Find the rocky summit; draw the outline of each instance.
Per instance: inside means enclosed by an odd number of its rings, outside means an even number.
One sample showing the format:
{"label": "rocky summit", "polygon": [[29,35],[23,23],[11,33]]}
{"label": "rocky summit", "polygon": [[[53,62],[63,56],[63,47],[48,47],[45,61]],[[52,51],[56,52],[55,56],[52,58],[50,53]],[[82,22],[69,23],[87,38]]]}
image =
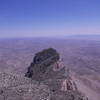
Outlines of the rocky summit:
{"label": "rocky summit", "polygon": [[75,83],[71,77],[71,76],[68,69],[66,72],[65,68],[64,64],[63,64],[59,54],[56,50],[52,48],[48,48],[48,49],[43,50],[40,52],[36,53],[33,59],[33,63],[32,61],[30,65],[28,68],[28,70],[26,74],[25,75],[26,77],[31,78],[31,79],[37,81],[40,85],[41,83],[45,85],[49,88],[49,89],[50,95],[49,93],[49,98],[47,99],[40,99],[43,100],[88,100],[88,98],[78,91],[76,83]]}
{"label": "rocky summit", "polygon": [[0,100],[88,100],[88,98],[79,91],[78,91],[76,83],[73,80],[70,74],[70,73],[69,69],[65,70],[65,67],[61,60],[59,53],[54,49],[53,48],[49,48],[35,54],[33,61],[28,68],[28,70],[26,74],[25,75],[26,77],[10,73],[4,72],[0,72]]}
{"label": "rocky summit", "polygon": [[53,69],[51,68],[54,63],[58,63],[57,62],[59,59],[60,58],[58,53],[55,49],[51,48],[48,49],[46,49],[38,53],[36,53],[34,59],[33,57],[33,61],[30,65],[28,69],[28,71],[25,76],[29,77],[30,78],[34,78],[32,79],[40,81],[45,80],[45,78],[49,75],[46,75],[50,73],[47,73],[48,69],[51,70],[49,69]]}

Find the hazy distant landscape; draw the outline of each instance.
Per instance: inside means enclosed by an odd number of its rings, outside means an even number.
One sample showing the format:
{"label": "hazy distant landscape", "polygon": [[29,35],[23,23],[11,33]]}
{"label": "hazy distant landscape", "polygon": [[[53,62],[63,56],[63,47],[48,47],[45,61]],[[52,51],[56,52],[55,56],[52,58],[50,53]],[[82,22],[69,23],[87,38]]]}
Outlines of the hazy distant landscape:
{"label": "hazy distant landscape", "polygon": [[0,0],[0,100],[100,100],[100,0]]}
{"label": "hazy distant landscape", "polygon": [[[23,38],[17,39],[1,39],[0,42],[0,72],[4,72],[11,73],[11,74],[24,76],[30,63],[33,59],[33,57],[35,53],[42,50],[43,49],[52,47],[53,48],[57,49],[58,53],[59,52],[63,62],[64,62],[65,67],[70,69],[74,75],[75,76],[75,80],[78,79],[79,81],[78,83],[76,82],[81,90],[82,90],[81,86],[82,87],[84,88],[83,91],[85,93],[88,91],[87,95],[92,96],[92,94],[94,94],[93,97],[95,97],[95,100],[99,100],[100,86],[100,40],[89,39],[85,38],[81,39],[75,38],[40,38]],[[86,88],[88,90],[84,90]],[[83,84],[80,84],[81,83]]]}

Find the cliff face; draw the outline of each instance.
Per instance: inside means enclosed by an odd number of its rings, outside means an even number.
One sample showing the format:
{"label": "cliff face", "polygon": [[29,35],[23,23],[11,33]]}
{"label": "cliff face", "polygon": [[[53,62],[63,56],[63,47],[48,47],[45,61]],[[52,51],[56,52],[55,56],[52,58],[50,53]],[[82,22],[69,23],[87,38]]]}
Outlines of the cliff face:
{"label": "cliff face", "polygon": [[42,83],[46,85],[50,90],[50,99],[48,100],[88,100],[87,98],[80,93],[77,89],[77,87],[75,83],[72,79],[68,70],[66,76],[65,73],[65,67],[62,62],[60,58],[59,54],[55,49],[51,48],[48,49],[46,49],[36,54],[34,58],[33,57],[33,61],[30,65],[26,74],[25,75],[25,76],[37,81],[40,83]]}

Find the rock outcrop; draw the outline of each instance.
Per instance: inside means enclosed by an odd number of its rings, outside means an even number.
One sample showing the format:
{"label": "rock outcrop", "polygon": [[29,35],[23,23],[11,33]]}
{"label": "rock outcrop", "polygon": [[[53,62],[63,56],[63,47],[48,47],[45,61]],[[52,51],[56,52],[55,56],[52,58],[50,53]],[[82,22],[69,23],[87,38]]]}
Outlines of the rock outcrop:
{"label": "rock outcrop", "polygon": [[30,65],[28,69],[28,71],[25,76],[30,77],[28,78],[33,78],[35,80],[39,81],[46,80],[44,79],[48,76],[47,73],[48,75],[47,71],[48,69],[52,69],[51,66],[52,68],[51,64],[52,66],[55,62],[56,64],[59,59],[59,55],[55,49],[51,48],[48,49],[44,50],[38,53],[36,53],[32,63]]}
{"label": "rock outcrop", "polygon": [[77,90],[77,87],[75,83],[71,77],[69,71],[70,70],[67,70],[67,74],[65,74],[65,67],[62,62],[59,56],[59,54],[55,49],[49,48],[50,49],[43,50],[43,51],[36,54],[34,58],[32,63],[31,64],[28,69],[28,71],[25,76],[27,76],[26,77],[18,75],[5,72],[1,72],[0,75],[0,100],[87,100],[89,99]]}
{"label": "rock outcrop", "polygon": [[89,100],[79,92],[75,83],[72,79],[68,70],[67,69],[67,74],[65,74],[65,67],[62,62],[60,58],[59,53],[54,49],[52,48],[48,48],[50,49],[46,49],[36,54],[34,58],[32,63],[30,65],[28,69],[28,71],[25,76],[37,81],[40,83],[42,83],[49,87],[50,91],[50,100]]}

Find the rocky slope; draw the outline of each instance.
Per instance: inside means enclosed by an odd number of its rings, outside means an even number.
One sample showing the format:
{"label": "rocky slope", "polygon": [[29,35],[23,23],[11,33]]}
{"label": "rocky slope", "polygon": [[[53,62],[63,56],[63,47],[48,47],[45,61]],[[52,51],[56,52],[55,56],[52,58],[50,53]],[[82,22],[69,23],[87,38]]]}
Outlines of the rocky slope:
{"label": "rocky slope", "polygon": [[[75,80],[78,88],[87,95],[90,99],[93,98],[93,100],[99,100],[100,96],[98,97],[97,95],[100,94],[100,39],[99,41],[95,40],[91,40],[83,39],[85,40],[75,39],[67,39],[61,38],[63,39],[49,38],[21,38],[19,39],[0,39],[0,72],[4,72],[8,74],[16,76],[17,75],[19,79],[20,77],[19,75],[24,78],[25,72],[27,72],[27,68],[32,60],[32,59],[36,52],[43,50],[41,49],[52,47],[56,49],[60,54],[60,58],[63,58],[63,62],[67,70],[67,67],[71,68],[71,71],[75,72],[76,74],[80,76],[81,77],[77,79],[79,80],[78,82],[75,75]],[[59,63],[61,67],[62,66],[62,62],[60,61]],[[86,88],[88,89],[90,89],[89,90],[88,94],[86,89]],[[85,88],[85,89],[82,88],[84,84]],[[54,66],[56,65],[55,63]],[[89,97],[88,95],[89,93]],[[96,95],[94,95],[95,93]],[[1,98],[0,100],[2,100]]]}
{"label": "rocky slope", "polygon": [[46,49],[36,54],[34,58],[32,63],[30,65],[28,69],[28,71],[25,76],[37,81],[40,83],[42,83],[49,87],[50,93],[50,100],[88,100],[88,98],[83,95],[83,94],[78,91],[76,83],[74,82],[70,75],[69,69],[68,71],[67,69],[67,74],[65,74],[65,67],[61,62],[61,58],[60,60],[59,54],[55,49],[52,48]]}
{"label": "rocky slope", "polygon": [[[36,54],[34,58],[32,63],[30,65],[28,69],[28,71],[25,76],[27,77],[23,77],[23,76],[10,73],[4,72],[0,72],[0,100],[87,100],[89,99],[77,90],[77,87],[75,83],[72,79],[69,74],[69,70],[68,69],[66,76],[65,73],[65,68],[60,59],[59,54],[57,51],[51,48],[44,50],[43,51]],[[30,75],[31,73],[31,77]]]}

